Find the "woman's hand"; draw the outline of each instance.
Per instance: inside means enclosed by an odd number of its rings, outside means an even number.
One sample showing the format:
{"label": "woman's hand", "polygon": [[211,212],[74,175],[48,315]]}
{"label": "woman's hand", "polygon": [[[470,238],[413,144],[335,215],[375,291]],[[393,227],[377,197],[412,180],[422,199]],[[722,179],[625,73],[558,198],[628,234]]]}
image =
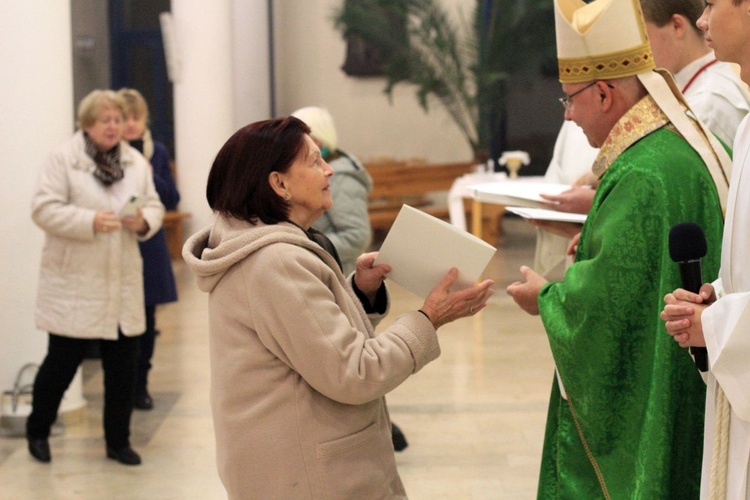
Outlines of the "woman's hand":
{"label": "woman's hand", "polygon": [[487,301],[494,291],[491,287],[495,282],[489,279],[471,287],[463,290],[452,292],[450,288],[458,278],[458,272],[457,268],[452,268],[438,285],[430,292],[421,309],[428,317],[436,328],[460,318],[474,315],[485,307]]}
{"label": "woman's hand", "polygon": [[354,282],[358,289],[370,299],[371,304],[374,299],[377,292],[386,278],[387,273],[391,272],[391,267],[385,264],[373,266],[375,260],[379,252],[371,252],[360,255],[357,259],[355,271]]}
{"label": "woman's hand", "polygon": [[139,208],[134,216],[125,216],[120,219],[122,225],[131,231],[139,235],[143,235],[147,233],[149,229],[149,225],[145,220],[143,216],[142,210]]}
{"label": "woman's hand", "polygon": [[99,211],[95,213],[93,226],[95,233],[109,233],[120,230],[122,225],[117,215],[112,211]]}

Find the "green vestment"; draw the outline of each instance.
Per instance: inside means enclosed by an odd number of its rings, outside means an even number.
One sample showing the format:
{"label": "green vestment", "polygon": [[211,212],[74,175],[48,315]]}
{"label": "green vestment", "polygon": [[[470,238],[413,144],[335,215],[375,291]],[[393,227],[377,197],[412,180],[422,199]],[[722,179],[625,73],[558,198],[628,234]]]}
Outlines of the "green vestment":
{"label": "green vestment", "polygon": [[669,257],[668,236],[671,226],[681,222],[696,222],[705,230],[709,254],[701,261],[705,280],[718,274],[723,221],[717,193],[707,168],[689,144],[669,127],[661,127],[633,143],[616,156],[601,179],[589,216],[583,228],[575,262],[567,271],[563,281],[546,284],[537,300],[559,375],[570,402],[563,399],[557,381],[552,386],[538,494],[539,499],[592,499],[605,497],[604,487],[612,499],[698,499],[701,467],[705,386],[687,350],[679,347],[667,333],[659,314],[664,305],[663,296],[681,286],[679,267]]}

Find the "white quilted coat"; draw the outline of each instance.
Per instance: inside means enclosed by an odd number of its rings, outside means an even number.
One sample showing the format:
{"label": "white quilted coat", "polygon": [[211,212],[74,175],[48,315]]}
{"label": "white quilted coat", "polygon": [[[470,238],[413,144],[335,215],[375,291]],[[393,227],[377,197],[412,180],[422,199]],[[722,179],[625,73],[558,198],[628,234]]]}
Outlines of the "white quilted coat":
{"label": "white quilted coat", "polygon": [[124,178],[107,188],[92,175],[96,165],[85,152],[83,133],[79,131],[70,140],[54,151],[41,168],[32,202],[32,219],[45,233],[35,317],[38,329],[69,337],[117,339],[119,326],[124,334],[130,336],[141,335],[145,329],[142,265],[137,236],[126,228],[110,233],[94,233],[95,212],[108,209],[118,212],[132,194],[138,194],[144,198],[143,215],[149,226],[149,231],[140,240],[147,240],[161,227],[164,210],[154,186],[150,166],[143,156],[125,142],[120,143]]}

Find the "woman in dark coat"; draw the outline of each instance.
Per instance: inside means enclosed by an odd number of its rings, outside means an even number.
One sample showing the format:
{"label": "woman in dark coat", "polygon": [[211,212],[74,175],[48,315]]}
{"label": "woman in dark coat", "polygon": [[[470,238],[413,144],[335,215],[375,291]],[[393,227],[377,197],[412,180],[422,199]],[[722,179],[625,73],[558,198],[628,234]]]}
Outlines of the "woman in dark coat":
{"label": "woman in dark coat", "polygon": [[[156,331],[155,309],[157,305],[177,301],[177,294],[165,232],[161,229],[150,240],[140,243],[140,249],[143,260],[143,276],[145,297],[146,331],[140,338],[136,393],[134,404],[135,408],[143,410],[153,409],[153,401],[148,390],[148,375],[154,350]],[[156,189],[166,210],[175,210],[180,198],[170,167],[170,158],[167,148],[161,143],[153,140],[147,125],[149,114],[147,103],[137,90],[124,88],[118,92],[125,102],[126,108],[126,119],[122,137],[142,153],[151,164],[153,169],[153,178]]]}

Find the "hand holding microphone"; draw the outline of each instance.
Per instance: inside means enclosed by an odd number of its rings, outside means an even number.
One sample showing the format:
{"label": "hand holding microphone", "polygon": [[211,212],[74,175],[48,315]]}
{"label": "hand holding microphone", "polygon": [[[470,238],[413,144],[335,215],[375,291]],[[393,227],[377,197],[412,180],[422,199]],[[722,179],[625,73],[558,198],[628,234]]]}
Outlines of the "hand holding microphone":
{"label": "hand holding microphone", "polygon": [[[666,306],[661,316],[667,323],[668,330],[682,346],[690,338],[689,329],[699,332],[702,340],[702,325],[700,321],[700,314],[706,306],[700,303],[711,298],[713,290],[711,286],[707,285],[711,290],[707,295],[708,288],[704,287],[703,294],[698,295],[702,287],[702,280],[700,260],[707,254],[707,245],[704,233],[701,227],[694,223],[687,222],[678,224],[672,227],[669,234],[669,246],[670,258],[679,264],[682,283],[684,291],[677,291],[665,297]],[[691,346],[690,351],[699,370],[708,371],[708,359],[706,347]],[[689,305],[679,304],[680,301],[689,301],[695,303]]]}

